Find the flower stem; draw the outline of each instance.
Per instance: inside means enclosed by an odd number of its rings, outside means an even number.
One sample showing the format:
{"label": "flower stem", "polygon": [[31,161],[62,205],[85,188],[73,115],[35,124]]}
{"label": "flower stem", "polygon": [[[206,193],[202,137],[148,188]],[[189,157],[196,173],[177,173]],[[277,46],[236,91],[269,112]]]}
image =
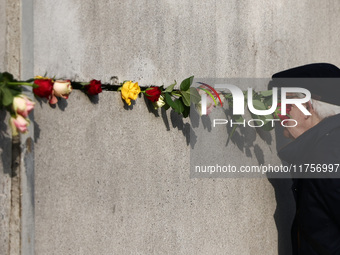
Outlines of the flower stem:
{"label": "flower stem", "polygon": [[31,86],[35,86],[31,83],[23,82],[7,82],[7,85],[18,86],[16,85]]}
{"label": "flower stem", "polygon": [[173,91],[172,90],[171,95],[181,97],[182,96],[179,92]]}

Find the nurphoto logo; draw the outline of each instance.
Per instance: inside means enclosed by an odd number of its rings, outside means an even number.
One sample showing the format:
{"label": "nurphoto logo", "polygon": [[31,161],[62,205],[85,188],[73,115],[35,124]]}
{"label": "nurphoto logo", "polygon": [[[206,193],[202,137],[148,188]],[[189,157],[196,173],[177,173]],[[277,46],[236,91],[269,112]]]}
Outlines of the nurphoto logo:
{"label": "nurphoto logo", "polygon": [[[213,97],[213,95],[207,90],[201,87],[205,86],[216,94],[221,102],[221,100],[216,91],[222,91],[229,90],[233,99],[232,106],[232,111],[233,115],[244,115],[245,111],[245,107],[244,103],[245,99],[245,95],[241,89],[235,85],[231,84],[216,84],[212,86],[201,82],[202,86],[198,88],[206,92],[201,95],[201,115],[207,115],[207,96]],[[302,105],[311,99],[311,93],[307,89],[296,87],[281,87],[281,94],[280,102],[281,106],[281,115],[287,115],[287,105],[294,105],[300,109],[305,115],[311,115],[311,113]],[[247,92],[247,105],[249,110],[252,114],[261,116],[270,115],[274,113],[278,105],[278,87],[272,87],[272,105],[269,109],[261,110],[255,108],[253,101],[253,89],[248,87]],[[247,122],[250,127],[262,127],[266,122],[270,122],[272,127],[274,127],[274,121],[280,121],[280,119],[269,118],[264,120],[259,119],[243,120],[240,122],[236,122],[232,120],[222,119],[213,119],[213,128],[217,125],[230,123],[230,126],[237,125],[245,126]],[[288,119],[281,120],[281,125],[285,127],[294,127],[298,124],[296,120],[290,118]],[[300,93],[306,96],[303,98],[290,98],[286,96],[292,93]],[[295,122],[292,124],[287,124],[287,122]]]}

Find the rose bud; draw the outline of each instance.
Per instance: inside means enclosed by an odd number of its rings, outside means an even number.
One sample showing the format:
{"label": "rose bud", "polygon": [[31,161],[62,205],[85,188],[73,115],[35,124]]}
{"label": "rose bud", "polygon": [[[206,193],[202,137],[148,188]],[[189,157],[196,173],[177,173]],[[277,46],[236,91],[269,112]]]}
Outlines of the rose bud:
{"label": "rose bud", "polygon": [[35,83],[38,87],[37,88],[33,88],[33,92],[36,96],[41,97],[43,97],[49,99],[50,95],[51,96],[53,88],[53,83],[51,79],[37,79],[35,80],[34,81],[34,85]]}
{"label": "rose bud", "polygon": [[21,133],[23,133],[27,131],[28,124],[29,126],[29,121],[20,115],[19,116],[18,114],[16,118],[12,117],[10,119],[10,125],[12,130],[12,134],[15,135],[19,134],[18,133],[18,129]]}
{"label": "rose bud", "polygon": [[85,85],[84,87],[86,94],[91,95],[96,95],[102,92],[101,83],[101,81],[97,80],[93,79],[95,80],[91,80],[89,85]]}
{"label": "rose bud", "polygon": [[53,86],[54,96],[61,97],[65,99],[67,99],[69,94],[72,92],[72,88],[70,80],[56,80]]}
{"label": "rose bud", "polygon": [[164,106],[165,104],[164,98],[161,94],[160,96],[156,103],[155,103],[158,109],[159,108],[160,108]]}
{"label": "rose bud", "polygon": [[146,88],[145,94],[148,99],[153,102],[159,101],[158,100],[161,94],[161,89],[158,87],[151,87],[147,89]]}
{"label": "rose bud", "polygon": [[29,113],[33,110],[35,103],[33,102],[24,95],[21,95],[14,97],[12,107],[13,105],[13,110],[18,114],[22,115],[25,118],[27,118]]}

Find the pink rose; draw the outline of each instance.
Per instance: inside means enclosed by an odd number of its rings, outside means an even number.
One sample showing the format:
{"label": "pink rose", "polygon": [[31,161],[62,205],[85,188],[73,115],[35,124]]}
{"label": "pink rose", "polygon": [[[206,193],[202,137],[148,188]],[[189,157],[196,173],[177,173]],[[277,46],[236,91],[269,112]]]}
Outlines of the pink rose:
{"label": "pink rose", "polygon": [[10,121],[10,125],[12,129],[12,133],[13,135],[17,135],[18,134],[18,130],[22,133],[27,132],[28,129],[27,128],[29,124],[29,121],[22,116],[21,115],[17,115],[16,118],[12,117],[11,117]]}
{"label": "pink rose", "polygon": [[16,113],[21,115],[25,118],[27,118],[29,113],[33,110],[35,103],[31,101],[28,97],[22,94],[21,95],[14,97],[13,104],[12,103],[13,108]]}

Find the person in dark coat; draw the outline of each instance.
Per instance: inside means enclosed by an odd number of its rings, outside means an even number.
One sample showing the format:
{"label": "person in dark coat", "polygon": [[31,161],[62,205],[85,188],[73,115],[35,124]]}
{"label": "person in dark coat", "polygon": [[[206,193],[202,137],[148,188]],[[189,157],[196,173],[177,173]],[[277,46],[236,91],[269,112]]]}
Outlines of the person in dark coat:
{"label": "person in dark coat", "polygon": [[[283,87],[301,87],[310,91],[312,99],[304,105],[311,115],[304,115],[296,105],[292,105],[289,115],[291,119],[295,119],[298,124],[294,127],[285,127],[284,135],[294,140],[277,152],[281,159],[293,166],[293,190],[296,202],[296,214],[292,229],[293,255],[340,255],[340,153],[340,69],[331,64],[323,63],[318,63],[298,67],[277,73],[271,78]],[[305,96],[292,93],[292,97],[303,97]]]}

